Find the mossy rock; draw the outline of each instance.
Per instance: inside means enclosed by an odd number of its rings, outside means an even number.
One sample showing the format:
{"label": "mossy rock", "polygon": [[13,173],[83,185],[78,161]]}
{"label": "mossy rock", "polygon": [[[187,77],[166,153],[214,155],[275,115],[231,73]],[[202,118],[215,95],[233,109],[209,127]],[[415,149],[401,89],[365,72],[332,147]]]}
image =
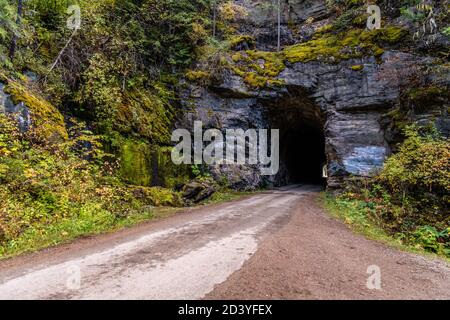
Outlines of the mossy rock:
{"label": "mossy rock", "polygon": [[118,146],[118,156],[120,160],[120,175],[125,182],[135,185],[142,186],[163,186],[169,188],[173,188],[178,185],[190,180],[190,168],[184,165],[178,166],[173,163],[171,159],[171,152],[172,148],[168,147],[153,146],[144,141],[128,138],[121,138],[116,143]]}
{"label": "mossy rock", "polygon": [[63,115],[61,113],[57,108],[38,94],[16,81],[9,80],[5,92],[11,95],[12,100],[15,104],[22,103],[29,109],[31,116],[33,125],[39,137],[51,142],[52,141],[69,138],[66,128]]}
{"label": "mossy rock", "polygon": [[192,82],[203,82],[207,81],[210,77],[210,75],[208,72],[200,70],[188,70],[185,75],[186,79]]}
{"label": "mossy rock", "polygon": [[164,95],[171,95],[165,91],[155,92],[151,90],[140,89],[129,92],[123,97],[122,102],[117,108],[112,124],[114,129],[126,135],[136,135],[142,138],[145,138],[155,143],[160,144],[168,143],[171,135],[171,128],[174,112],[168,100],[172,97],[166,99]]}
{"label": "mossy rock", "polygon": [[241,50],[244,48],[249,48],[253,47],[255,43],[255,39],[253,36],[247,35],[236,35],[229,38],[229,45],[230,49],[235,50]]}
{"label": "mossy rock", "polygon": [[125,182],[135,185],[144,186],[151,186],[152,180],[151,153],[150,146],[147,144],[141,141],[130,139],[123,139],[120,143],[120,147],[118,156],[120,160],[120,175]]}
{"label": "mossy rock", "polygon": [[346,0],[346,3],[347,7],[358,6],[362,5],[366,3],[366,0]]}
{"label": "mossy rock", "polygon": [[450,94],[448,88],[437,86],[432,86],[427,87],[413,88],[408,91],[406,95],[407,103],[413,108],[415,112],[420,113],[426,112],[431,109],[435,107],[440,107],[448,105],[450,98]]}
{"label": "mossy rock", "polygon": [[360,71],[364,69],[364,65],[355,65],[350,68],[355,71]]}
{"label": "mossy rock", "polygon": [[174,188],[187,182],[192,178],[191,174],[191,170],[190,166],[186,165],[175,165],[172,160],[171,156],[172,148],[170,147],[158,147],[155,151],[157,155],[158,167],[158,177],[162,185],[168,188]]}
{"label": "mossy rock", "polygon": [[356,29],[337,34],[330,33],[322,34],[307,42],[288,47],[284,51],[285,58],[291,63],[306,62],[320,60],[337,63],[343,60],[354,58],[360,58],[364,56],[372,55],[377,57],[382,55],[384,52],[382,45],[385,43],[393,44],[403,39],[408,32],[401,27],[388,27],[382,29],[370,31],[361,29]]}
{"label": "mossy rock", "polygon": [[170,189],[161,187],[132,187],[131,191],[134,198],[148,205],[159,207],[165,206],[166,207],[181,207],[185,204],[181,195],[181,194]]}
{"label": "mossy rock", "polygon": [[284,83],[280,80],[275,79],[286,67],[284,61],[284,57],[281,53],[250,50],[246,50],[248,51],[235,53],[231,57],[233,64],[228,67],[234,72],[234,73],[243,78],[243,81],[250,87],[254,89],[262,89],[266,87],[282,86]]}
{"label": "mossy rock", "polygon": [[411,89],[408,95],[411,101],[419,103],[425,103],[437,105],[442,105],[446,101],[450,100],[450,94],[447,88],[436,86],[428,86],[430,87],[417,88]]}

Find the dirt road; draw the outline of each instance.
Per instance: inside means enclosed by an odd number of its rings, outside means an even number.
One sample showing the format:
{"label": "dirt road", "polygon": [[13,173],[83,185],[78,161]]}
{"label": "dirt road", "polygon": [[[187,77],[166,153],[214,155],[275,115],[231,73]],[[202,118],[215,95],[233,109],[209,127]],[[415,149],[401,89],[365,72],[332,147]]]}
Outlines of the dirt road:
{"label": "dirt road", "polygon": [[[309,186],[292,186],[281,190],[266,192],[228,203],[190,210],[167,219],[150,223],[114,234],[79,241],[35,254],[0,262],[0,299],[223,299],[325,299],[422,298],[441,299],[450,298],[450,266],[444,262],[397,251],[354,234],[341,223],[327,216],[316,203],[318,188]],[[377,266],[381,272],[381,290],[370,290],[366,287],[368,266]]]}

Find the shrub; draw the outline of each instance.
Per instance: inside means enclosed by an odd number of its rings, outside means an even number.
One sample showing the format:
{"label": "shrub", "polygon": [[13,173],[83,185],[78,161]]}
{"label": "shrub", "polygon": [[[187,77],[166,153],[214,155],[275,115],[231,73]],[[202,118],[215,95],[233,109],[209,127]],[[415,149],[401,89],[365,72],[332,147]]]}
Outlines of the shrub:
{"label": "shrub", "polygon": [[24,133],[18,132],[16,121],[0,113],[0,200],[0,257],[13,253],[40,248],[88,234],[102,232],[137,219],[144,219],[153,213],[148,206],[176,206],[183,205],[180,196],[170,190],[159,188],[134,187],[123,184],[115,175],[114,165],[109,160],[112,156],[103,152],[101,136],[92,135],[82,123],[74,123],[69,132],[69,140],[48,144],[31,144],[34,129]]}
{"label": "shrub", "polygon": [[404,133],[406,138],[399,148],[399,151],[388,159],[383,169],[378,176],[362,183],[352,182],[349,191],[339,197],[335,201],[345,213],[345,219],[352,224],[362,225],[368,222],[382,228],[407,244],[435,253],[450,257],[450,142],[439,134],[434,128],[420,128],[416,126],[407,126]]}

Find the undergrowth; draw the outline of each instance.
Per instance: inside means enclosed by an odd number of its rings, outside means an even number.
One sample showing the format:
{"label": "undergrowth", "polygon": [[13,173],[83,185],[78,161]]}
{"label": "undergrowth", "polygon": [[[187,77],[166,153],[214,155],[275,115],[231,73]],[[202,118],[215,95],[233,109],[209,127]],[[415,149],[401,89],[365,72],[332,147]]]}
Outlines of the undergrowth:
{"label": "undergrowth", "polygon": [[139,187],[124,184],[115,174],[117,164],[113,161],[113,157],[103,151],[101,137],[92,134],[80,123],[73,125],[69,131],[69,139],[51,143],[36,138],[36,130],[33,128],[25,133],[20,132],[14,119],[0,113],[0,200],[0,258],[57,244],[84,235],[100,233],[155,217],[155,207],[170,206],[182,206],[183,202],[179,194],[168,189]]}
{"label": "undergrowth", "polygon": [[374,238],[392,241],[416,249],[436,254],[450,258],[450,141],[442,136],[433,128],[419,128],[415,126],[408,126],[405,130],[406,139],[400,147],[398,152],[388,159],[382,171],[372,179],[356,180],[349,183],[345,191],[337,197],[327,197],[326,201],[328,208],[347,223],[353,226],[358,230]]}

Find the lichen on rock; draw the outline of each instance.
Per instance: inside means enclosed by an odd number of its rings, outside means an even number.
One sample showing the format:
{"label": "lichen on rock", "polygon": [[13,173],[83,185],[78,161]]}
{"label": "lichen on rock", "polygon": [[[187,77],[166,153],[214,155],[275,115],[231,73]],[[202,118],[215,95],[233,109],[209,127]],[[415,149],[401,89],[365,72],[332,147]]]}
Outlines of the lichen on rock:
{"label": "lichen on rock", "polygon": [[393,26],[385,28],[371,31],[360,29],[356,29],[337,34],[320,32],[310,41],[289,47],[284,50],[284,54],[287,60],[292,63],[313,61],[320,60],[333,63],[337,63],[342,60],[353,58],[359,58],[365,56],[372,55],[378,57],[384,53],[383,44],[393,44],[399,41],[406,35],[407,31],[402,28]]}
{"label": "lichen on rock", "polygon": [[17,105],[22,103],[29,111],[31,118],[31,124],[39,137],[48,141],[53,141],[61,139],[67,139],[68,135],[65,123],[64,118],[60,111],[48,101],[38,94],[19,82],[7,78],[3,75],[0,79],[6,80],[7,84],[4,89],[5,93],[9,94],[13,103]]}

